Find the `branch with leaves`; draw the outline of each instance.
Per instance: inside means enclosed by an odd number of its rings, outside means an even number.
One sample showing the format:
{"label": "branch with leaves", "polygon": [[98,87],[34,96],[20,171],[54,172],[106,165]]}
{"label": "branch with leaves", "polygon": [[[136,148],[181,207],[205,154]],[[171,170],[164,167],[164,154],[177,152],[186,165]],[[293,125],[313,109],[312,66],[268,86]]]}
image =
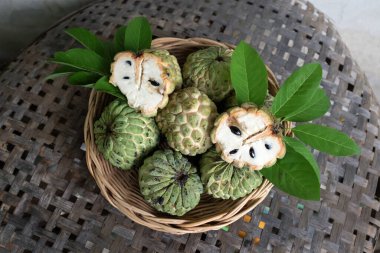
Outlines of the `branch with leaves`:
{"label": "branch with leaves", "polygon": [[64,52],[56,52],[50,61],[61,65],[53,73],[46,77],[47,80],[59,77],[66,76],[69,84],[76,86],[80,86],[94,89],[98,91],[104,92],[121,99],[126,100],[126,98],[117,87],[109,83],[110,71],[110,66],[114,57],[118,52],[127,51],[132,51],[137,53],[145,49],[150,49],[152,38],[152,34],[148,20],[144,17],[136,17],[129,22],[127,26],[122,26],[117,29],[113,42],[105,41],[101,40],[89,31],[83,28],[69,28],[65,32],[85,48],[78,48],[70,49]]}
{"label": "branch with leaves", "polygon": [[[291,129],[295,137],[288,136],[282,137],[287,149],[285,157],[279,160],[271,167],[262,169],[261,173],[278,188],[287,193],[297,197],[309,200],[320,200],[320,170],[310,150],[306,145],[323,152],[337,156],[360,155],[360,149],[355,142],[344,133],[332,128],[309,123],[303,123]],[[323,116],[328,110],[331,102],[320,85],[322,78],[322,68],[317,62],[305,65],[294,72],[287,78],[276,95],[270,109],[272,114],[281,122],[288,121],[297,122],[307,122]],[[267,93],[268,85],[266,66],[256,50],[244,42],[240,42],[233,54],[231,64],[231,76],[232,84],[236,94],[236,98],[239,104],[247,102],[262,106]]]}

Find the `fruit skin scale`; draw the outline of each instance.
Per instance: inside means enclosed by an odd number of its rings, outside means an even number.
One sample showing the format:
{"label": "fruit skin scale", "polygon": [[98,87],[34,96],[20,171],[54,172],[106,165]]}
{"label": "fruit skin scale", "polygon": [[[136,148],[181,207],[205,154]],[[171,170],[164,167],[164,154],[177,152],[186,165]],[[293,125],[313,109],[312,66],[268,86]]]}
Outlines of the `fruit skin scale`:
{"label": "fruit skin scale", "polygon": [[180,88],[182,83],[182,77],[180,68],[175,57],[171,55],[165,50],[144,50],[141,54],[137,54],[128,51],[119,53],[114,57],[114,61],[111,65],[111,75],[109,82],[120,89],[121,92],[127,97],[129,106],[139,111],[145,116],[152,117],[156,115],[158,108],[164,108],[168,102],[168,95],[172,93],[176,88]]}
{"label": "fruit skin scale", "polygon": [[211,136],[212,141],[215,145],[217,150],[221,155],[222,159],[229,163],[233,163],[234,166],[241,168],[247,165],[250,169],[257,170],[274,165],[277,160],[283,158],[286,152],[286,148],[281,135],[276,129],[277,122],[267,109],[263,108],[259,109],[254,104],[244,104],[239,107],[232,108],[218,117],[214,124],[214,127]]}

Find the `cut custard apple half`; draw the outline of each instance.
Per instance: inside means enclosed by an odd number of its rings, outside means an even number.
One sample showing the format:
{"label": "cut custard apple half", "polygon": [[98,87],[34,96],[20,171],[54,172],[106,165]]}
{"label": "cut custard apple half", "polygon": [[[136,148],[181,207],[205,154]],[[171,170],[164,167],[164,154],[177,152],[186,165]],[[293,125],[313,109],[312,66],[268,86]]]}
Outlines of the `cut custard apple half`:
{"label": "cut custard apple half", "polygon": [[241,168],[246,166],[254,170],[261,170],[262,168],[269,167],[275,164],[277,160],[284,157],[286,150],[282,137],[274,118],[265,108],[260,109],[253,105],[249,104],[244,104],[239,107],[235,107],[219,116],[215,122],[213,130],[211,134],[212,141],[215,145],[217,150],[221,155],[222,159],[229,163],[233,163],[234,166]]}
{"label": "cut custard apple half", "polygon": [[109,82],[120,89],[120,90],[127,98],[129,106],[140,112],[145,116],[151,117],[156,115],[158,108],[164,108],[168,102],[168,95],[181,86],[182,82],[181,70],[175,57],[165,50],[146,50],[140,54],[136,54],[132,52],[123,52],[119,53],[115,56],[114,61],[111,66],[111,76]]}

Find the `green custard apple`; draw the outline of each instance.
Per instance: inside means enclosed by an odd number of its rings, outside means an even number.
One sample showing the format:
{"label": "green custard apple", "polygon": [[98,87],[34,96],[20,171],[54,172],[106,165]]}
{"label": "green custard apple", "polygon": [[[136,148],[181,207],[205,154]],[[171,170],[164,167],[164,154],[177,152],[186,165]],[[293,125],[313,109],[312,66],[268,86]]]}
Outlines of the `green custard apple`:
{"label": "green custard apple", "polygon": [[156,121],[160,130],[166,137],[168,145],[175,150],[181,152],[182,154],[192,156],[206,152],[212,145],[210,135],[215,120],[217,116],[217,110],[215,105],[207,95],[194,87],[190,87],[174,92],[170,97],[168,105],[163,109],[159,111],[156,117]]}
{"label": "green custard apple", "polygon": [[152,151],[159,144],[159,130],[153,118],[146,117],[137,112],[132,108],[128,106],[127,102],[120,99],[116,99],[107,106],[102,113],[100,118],[94,123],[94,130],[95,142],[99,151],[104,155],[102,156],[114,166],[126,170],[138,165],[146,155]]}
{"label": "green custard apple", "polygon": [[153,155],[145,159],[143,164],[139,170],[139,180],[140,190],[145,200],[152,206],[159,211],[171,214],[172,215],[181,216],[195,207],[200,202],[200,196],[203,191],[203,187],[196,168],[179,152],[168,149],[156,151]]}
{"label": "green custard apple", "polygon": [[233,50],[221,47],[211,47],[194,52],[189,55],[183,67],[183,72],[184,86],[187,87],[192,86],[197,88],[208,95],[210,99],[217,103],[223,100],[232,90],[230,75],[230,63]]}
{"label": "green custard apple", "polygon": [[200,161],[201,177],[202,183],[204,184],[205,192],[211,195],[215,198],[228,199],[236,200],[249,194],[255,189],[261,185],[263,179],[261,173],[257,171],[251,170],[247,167],[239,168],[235,167],[231,164],[224,161],[216,151],[215,149],[211,149],[203,155]]}

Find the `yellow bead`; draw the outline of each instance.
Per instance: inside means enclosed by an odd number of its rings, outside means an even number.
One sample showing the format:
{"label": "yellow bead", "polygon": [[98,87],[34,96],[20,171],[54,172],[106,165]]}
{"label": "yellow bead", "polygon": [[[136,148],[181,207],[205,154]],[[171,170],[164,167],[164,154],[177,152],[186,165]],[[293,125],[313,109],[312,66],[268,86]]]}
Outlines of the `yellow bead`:
{"label": "yellow bead", "polygon": [[248,215],[245,215],[243,218],[244,222],[250,223],[249,222],[251,221],[252,217]]}
{"label": "yellow bead", "polygon": [[260,238],[259,237],[255,237],[255,239],[254,237],[252,242],[254,245],[258,245],[260,242]]}
{"label": "yellow bead", "polygon": [[266,223],[262,221],[260,221],[258,225],[258,226],[260,229],[264,229]]}
{"label": "yellow bead", "polygon": [[244,238],[246,236],[246,232],[241,230],[238,232],[239,237]]}

